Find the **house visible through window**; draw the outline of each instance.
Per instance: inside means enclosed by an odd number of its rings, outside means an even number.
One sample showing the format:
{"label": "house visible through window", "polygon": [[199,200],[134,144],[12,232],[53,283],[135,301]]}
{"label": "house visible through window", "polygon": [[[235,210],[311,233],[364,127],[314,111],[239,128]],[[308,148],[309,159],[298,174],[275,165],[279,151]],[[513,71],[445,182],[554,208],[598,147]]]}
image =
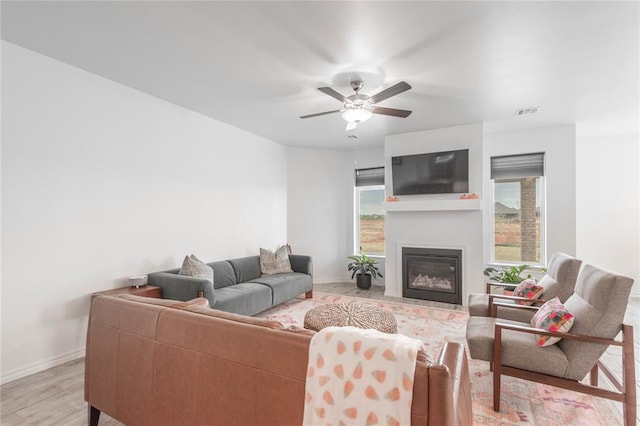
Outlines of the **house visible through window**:
{"label": "house visible through window", "polygon": [[384,168],[378,168],[360,169],[356,170],[355,203],[355,254],[360,252],[370,255],[384,256],[385,250],[385,212],[382,207],[384,199]]}
{"label": "house visible through window", "polygon": [[543,264],[545,257],[545,244],[544,221],[545,216],[544,201],[544,153],[529,154],[495,157],[491,157],[491,178],[493,182],[493,226],[492,261],[498,263],[514,263]]}

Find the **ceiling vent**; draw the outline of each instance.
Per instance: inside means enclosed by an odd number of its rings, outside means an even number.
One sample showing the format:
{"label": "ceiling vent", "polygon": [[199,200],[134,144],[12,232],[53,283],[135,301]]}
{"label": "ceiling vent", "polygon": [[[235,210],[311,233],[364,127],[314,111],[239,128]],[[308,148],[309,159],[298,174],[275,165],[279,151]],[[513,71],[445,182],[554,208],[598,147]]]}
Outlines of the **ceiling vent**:
{"label": "ceiling vent", "polygon": [[539,107],[535,106],[537,107],[531,107],[519,109],[516,110],[514,115],[516,116],[520,116],[525,115],[537,113]]}

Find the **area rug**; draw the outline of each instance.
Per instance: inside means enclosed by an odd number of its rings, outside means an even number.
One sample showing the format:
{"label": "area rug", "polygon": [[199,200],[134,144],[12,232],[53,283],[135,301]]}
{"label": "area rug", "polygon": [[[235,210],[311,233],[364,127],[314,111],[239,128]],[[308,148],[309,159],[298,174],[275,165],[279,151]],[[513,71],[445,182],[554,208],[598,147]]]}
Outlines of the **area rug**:
{"label": "area rug", "polygon": [[[502,377],[501,413],[495,413],[492,408],[492,376],[487,362],[469,359],[472,390],[474,425],[543,425],[547,426],[586,425],[622,425],[622,418],[614,403],[604,399],[508,377]],[[465,344],[465,327],[468,316],[467,312],[434,308],[401,303],[394,303],[314,292],[313,299],[295,299],[265,312],[257,316],[279,321],[286,325],[303,325],[304,315],[311,308],[325,303],[356,302],[374,306],[393,313],[397,320],[399,333],[420,339],[424,342],[426,352],[435,360],[443,344],[448,341]]]}

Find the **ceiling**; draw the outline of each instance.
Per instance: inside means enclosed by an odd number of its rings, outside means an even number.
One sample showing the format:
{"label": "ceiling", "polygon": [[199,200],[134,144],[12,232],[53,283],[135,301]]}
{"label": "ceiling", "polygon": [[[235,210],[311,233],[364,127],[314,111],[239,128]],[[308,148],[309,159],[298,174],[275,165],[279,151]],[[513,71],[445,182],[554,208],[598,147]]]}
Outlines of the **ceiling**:
{"label": "ceiling", "polygon": [[[413,88],[378,105],[414,111],[407,119],[376,115],[358,127],[359,147],[381,146],[388,135],[483,121],[489,131],[572,122],[591,134],[638,133],[639,107],[639,2],[300,2],[69,1],[20,2],[2,1],[2,39],[288,146],[351,150],[353,139],[346,138],[344,121],[338,113],[304,120],[298,116],[341,108],[341,103],[316,89],[328,85],[346,95],[352,94],[349,84],[351,76],[360,75],[365,83],[362,93],[371,95],[402,80],[408,82]],[[537,114],[514,116],[516,108],[540,107]]]}

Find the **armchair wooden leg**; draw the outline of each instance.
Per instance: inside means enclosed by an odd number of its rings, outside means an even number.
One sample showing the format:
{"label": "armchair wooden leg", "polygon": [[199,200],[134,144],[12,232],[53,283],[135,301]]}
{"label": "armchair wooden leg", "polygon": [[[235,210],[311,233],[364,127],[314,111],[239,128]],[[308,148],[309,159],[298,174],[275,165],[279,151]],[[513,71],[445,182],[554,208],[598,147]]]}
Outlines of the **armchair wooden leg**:
{"label": "armchair wooden leg", "polygon": [[500,410],[501,375],[500,373],[501,367],[501,327],[498,325],[496,325],[495,330],[494,340],[493,357],[493,407],[494,411],[499,412]]}
{"label": "armchair wooden leg", "polygon": [[313,290],[306,292],[305,295],[305,299],[309,299],[313,297]]}
{"label": "armchair wooden leg", "polygon": [[102,413],[98,409],[90,405],[89,405],[88,409],[89,425],[92,426],[97,426],[99,422],[100,413]]}
{"label": "armchair wooden leg", "polygon": [[635,364],[633,327],[625,324],[623,327],[623,332],[624,340],[622,357],[623,367],[623,381],[624,395],[625,399],[623,405],[624,424],[627,426],[632,426],[636,424],[637,409],[636,402]]}

